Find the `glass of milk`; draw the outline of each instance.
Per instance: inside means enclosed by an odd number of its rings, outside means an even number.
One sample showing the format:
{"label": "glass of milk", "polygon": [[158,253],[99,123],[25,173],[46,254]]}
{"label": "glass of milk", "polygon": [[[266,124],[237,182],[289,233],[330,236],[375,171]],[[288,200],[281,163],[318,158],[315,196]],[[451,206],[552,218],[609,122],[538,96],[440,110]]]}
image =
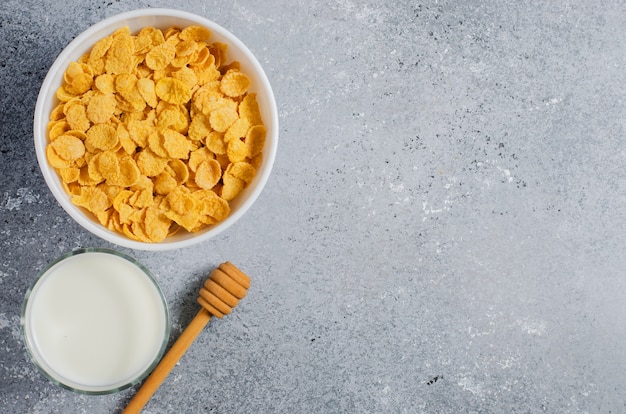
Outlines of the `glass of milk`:
{"label": "glass of milk", "polygon": [[74,251],[59,258],[42,270],[27,293],[22,309],[21,323],[26,347],[32,360],[51,381],[72,391],[89,394],[104,394],[116,392],[139,383],[154,369],[166,348],[170,330],[169,314],[165,299],[155,279],[147,269],[129,256],[109,249],[92,248]]}

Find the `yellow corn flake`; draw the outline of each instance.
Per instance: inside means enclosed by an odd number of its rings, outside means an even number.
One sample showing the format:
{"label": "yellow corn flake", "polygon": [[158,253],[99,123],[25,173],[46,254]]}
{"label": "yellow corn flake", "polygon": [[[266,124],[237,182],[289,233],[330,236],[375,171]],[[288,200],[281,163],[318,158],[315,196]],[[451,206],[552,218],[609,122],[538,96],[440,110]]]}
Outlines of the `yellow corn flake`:
{"label": "yellow corn flake", "polygon": [[196,51],[191,58],[189,62],[189,66],[196,66],[204,64],[210,56],[210,52],[207,46],[209,46],[204,42],[196,42],[197,46]]}
{"label": "yellow corn flake", "polygon": [[225,172],[243,181],[246,185],[250,183],[254,177],[256,173],[256,169],[250,163],[244,162],[237,162],[230,164]]}
{"label": "yellow corn flake", "polygon": [[94,85],[97,90],[104,94],[110,94],[115,92],[115,84],[114,86],[115,79],[113,75],[105,73],[96,77],[94,81]]}
{"label": "yellow corn flake", "polygon": [[220,72],[224,74],[228,72],[229,71],[240,71],[241,69],[240,63],[237,61],[233,61],[229,63],[221,65],[219,68]]}
{"label": "yellow corn flake", "polygon": [[208,149],[213,153],[217,155],[225,155],[227,152],[227,144],[224,139],[224,134],[216,131],[211,131],[205,140],[205,144]]}
{"label": "yellow corn flake", "polygon": [[266,130],[265,126],[261,125],[255,125],[248,130],[245,140],[245,144],[247,149],[248,157],[252,158],[256,156],[262,152],[264,146],[266,135]]}
{"label": "yellow corn flake", "polygon": [[85,106],[80,103],[78,103],[68,107],[65,112],[66,112],[66,119],[71,129],[82,131],[86,131],[90,126],[90,122],[87,116],[86,110]]}
{"label": "yellow corn flake", "polygon": [[75,95],[69,92],[65,86],[62,86],[57,89],[56,94],[57,99],[62,102],[66,102],[76,97],[75,96]]}
{"label": "yellow corn flake", "polygon": [[103,181],[104,179],[95,166],[95,159],[92,159],[91,165],[87,165],[80,168],[80,173],[78,178],[78,182],[82,187],[90,186],[94,186]]}
{"label": "yellow corn flake", "polygon": [[229,201],[233,200],[243,189],[245,185],[244,181],[236,177],[231,174],[226,172],[222,177],[223,185],[221,192],[221,196],[224,200]]}
{"label": "yellow corn flake", "polygon": [[137,87],[138,91],[147,104],[154,109],[158,103],[158,99],[156,95],[155,88],[155,84],[153,80],[148,78],[142,78],[137,80]]}
{"label": "yellow corn flake", "polygon": [[62,182],[62,186],[68,195],[72,196],[80,194],[80,192],[82,188],[82,186],[77,182],[68,183]]}
{"label": "yellow corn flake", "polygon": [[139,211],[136,218],[132,219],[135,221],[131,225],[132,232],[139,241],[148,243],[151,242],[150,238],[146,235],[145,226],[143,223],[145,220],[145,211]]}
{"label": "yellow corn flake", "polygon": [[190,91],[196,86],[198,81],[195,72],[190,68],[185,66],[171,74],[173,78],[182,81],[187,87]]}
{"label": "yellow corn flake", "polygon": [[91,60],[91,58],[88,62],[89,66],[94,76],[98,76],[104,73],[105,73],[105,59],[103,58],[98,58]]}
{"label": "yellow corn flake", "polygon": [[107,209],[109,210],[100,211],[96,211],[94,214],[99,222],[104,226],[105,226],[109,223],[110,217],[112,213],[111,209]]}
{"label": "yellow corn flake", "polygon": [[221,75],[216,64],[214,56],[209,53],[209,54],[205,61],[192,67],[196,75],[198,84],[203,85],[215,81],[219,81]]}
{"label": "yellow corn flake", "polygon": [[133,52],[134,54],[134,43],[129,33],[125,32],[121,32],[113,36],[113,37],[110,47],[106,53],[105,68],[105,72],[112,74],[124,74],[131,73],[134,65]]}
{"label": "yellow corn flake", "polygon": [[198,89],[195,93],[193,98],[192,107],[196,113],[201,113],[208,116],[212,111],[224,106],[226,105],[222,102],[223,98],[219,92],[209,85],[205,85]]}
{"label": "yellow corn flake", "polygon": [[248,93],[243,99],[239,105],[239,114],[241,118],[247,119],[250,125],[260,125],[263,123],[256,98],[256,93]]}
{"label": "yellow corn flake", "polygon": [[157,29],[153,27],[146,27],[141,29],[137,35],[135,41],[135,54],[144,54],[150,51],[153,47],[161,44],[165,42],[165,39],[161,30]]}
{"label": "yellow corn flake", "polygon": [[77,181],[80,173],[80,169],[75,167],[69,167],[65,168],[61,168],[58,170],[62,180],[65,183],[71,183]]}
{"label": "yellow corn flake", "polygon": [[67,84],[66,89],[71,93],[75,95],[80,95],[86,92],[91,89],[93,82],[93,78],[89,74],[81,72],[71,79],[71,81]]}
{"label": "yellow corn flake", "polygon": [[158,70],[165,69],[170,63],[174,59],[176,52],[176,47],[169,43],[163,43],[158,45],[153,48],[146,54],[145,59],[146,66],[153,70]]}
{"label": "yellow corn flake", "polygon": [[104,123],[110,120],[114,114],[116,107],[116,101],[115,96],[111,93],[106,94],[97,94],[91,97],[87,106],[86,114],[88,119],[95,124]]}
{"label": "yellow corn flake", "polygon": [[96,124],[89,129],[86,134],[85,147],[86,145],[88,151],[92,152],[101,151],[110,151],[116,148],[119,143],[116,129],[110,125],[106,124]]}
{"label": "yellow corn flake", "polygon": [[192,55],[188,55],[186,56],[176,56],[172,61],[170,64],[173,68],[183,68],[187,66],[192,57]]}
{"label": "yellow corn flake", "polygon": [[55,121],[48,125],[48,133],[50,141],[54,141],[57,137],[64,134],[71,129],[70,125],[67,121],[63,119],[64,120]]}
{"label": "yellow corn flake", "polygon": [[120,123],[117,127],[117,135],[121,146],[127,154],[131,155],[135,153],[137,146],[135,142],[130,138],[129,132],[127,128],[124,124]]}
{"label": "yellow corn flake", "polygon": [[201,41],[209,39],[211,35],[211,32],[203,26],[196,25],[192,25],[185,28],[181,31],[179,36],[181,40],[197,41]]}
{"label": "yellow corn flake", "polygon": [[178,31],[179,32],[174,31],[177,29],[173,29],[170,35],[170,33],[166,36],[165,43],[167,43],[175,47],[181,42],[181,40],[179,36],[180,32]]}
{"label": "yellow corn flake", "polygon": [[100,154],[97,154],[90,158],[88,161],[86,170],[81,169],[81,175],[79,175],[79,181],[88,182],[98,183],[104,180],[104,178],[100,172],[97,163],[98,158]]}
{"label": "yellow corn flake", "polygon": [[122,226],[119,219],[119,213],[115,211],[112,211],[109,217],[109,220],[106,226],[109,230],[120,233],[123,233]]}
{"label": "yellow corn flake", "polygon": [[120,161],[118,157],[115,153],[108,151],[99,153],[95,160],[95,165],[98,171],[102,176],[105,180],[113,184],[117,183],[120,178]]}
{"label": "yellow corn flake", "polygon": [[133,73],[140,79],[149,78],[153,79],[154,81],[154,71],[146,66],[145,61],[143,62],[138,64]]}
{"label": "yellow corn flake", "polygon": [[183,81],[170,77],[166,77],[159,80],[156,85],[156,95],[161,99],[172,104],[185,104],[191,99],[191,91]]}
{"label": "yellow corn flake", "polygon": [[239,118],[229,127],[224,136],[224,141],[228,142],[229,141],[235,139],[240,139],[245,137],[247,132],[250,127],[249,121],[245,118]]}
{"label": "yellow corn flake", "polygon": [[188,162],[188,166],[191,171],[196,172],[197,168],[202,162],[207,161],[214,159],[213,153],[206,147],[202,147],[190,153]]}
{"label": "yellow corn flake", "polygon": [[225,172],[232,163],[226,154],[216,154],[215,158],[220,164],[222,171]]}
{"label": "yellow corn flake", "polygon": [[81,131],[75,130],[69,130],[65,132],[65,135],[68,135],[73,136],[80,139],[81,141],[85,141],[86,139],[86,133]]}
{"label": "yellow corn flake", "polygon": [[119,212],[123,209],[122,205],[124,204],[129,205],[127,204],[130,198],[133,194],[133,192],[129,190],[122,190],[116,195],[112,202],[112,205],[115,210]]}
{"label": "yellow corn flake", "polygon": [[187,230],[192,231],[196,226],[202,213],[203,205],[184,187],[179,186],[169,192],[161,204],[165,211],[166,216]]}
{"label": "yellow corn flake", "polygon": [[122,187],[118,185],[113,185],[106,183],[102,183],[97,185],[97,187],[105,193],[111,202],[112,203],[113,203],[119,193],[122,192]]}
{"label": "yellow corn flake", "polygon": [[158,113],[157,122],[158,129],[163,129],[170,128],[182,134],[186,134],[188,132],[189,122],[189,117],[188,112],[184,106],[176,105],[172,105],[163,101],[160,102],[165,105],[161,105],[162,110]]}
{"label": "yellow corn flake", "polygon": [[134,185],[140,178],[141,174],[138,167],[136,163],[132,158],[124,157],[119,163],[119,177],[113,182],[120,186],[125,187],[129,187]]}
{"label": "yellow corn flake", "polygon": [[204,161],[199,164],[196,170],[194,179],[196,184],[201,188],[206,189],[211,189],[218,183],[222,176],[222,171],[219,162],[214,159],[209,159],[211,160]]}
{"label": "yellow corn flake", "polygon": [[115,78],[115,87],[116,91],[127,103],[131,105],[133,112],[139,112],[144,110],[146,104],[146,100],[143,97],[138,88],[138,81],[135,75],[131,74],[121,74]]}
{"label": "yellow corn flake", "polygon": [[227,144],[227,148],[226,153],[231,162],[239,162],[245,160],[249,153],[248,149],[243,141],[237,139],[233,139],[235,140],[230,140]]}
{"label": "yellow corn flake", "polygon": [[164,146],[164,139],[162,134],[157,131],[153,131],[148,138],[148,147],[157,155],[161,157],[165,158],[169,157],[168,151]]}
{"label": "yellow corn flake", "polygon": [[168,166],[167,168],[171,171],[171,175],[174,177],[178,184],[182,184],[186,183],[189,178],[189,170],[187,164],[178,159],[173,159],[168,162]]}
{"label": "yellow corn flake", "polygon": [[148,120],[138,121],[140,120],[132,120],[128,122],[127,127],[129,134],[130,139],[139,147],[144,148],[148,146],[148,139],[153,131],[153,127],[152,123]]}
{"label": "yellow corn flake", "polygon": [[167,195],[171,191],[178,186],[177,180],[170,174],[166,172],[162,172],[155,178],[154,183],[154,189],[157,194]]}
{"label": "yellow corn flake", "polygon": [[120,205],[118,213],[119,213],[120,223],[130,225],[134,221],[138,219],[140,214],[138,214],[138,210],[128,204],[124,203]]}
{"label": "yellow corn flake", "polygon": [[48,145],[46,149],[46,156],[49,163],[52,167],[57,169],[61,169],[70,168],[71,162],[64,159],[58,155],[58,154],[52,146],[53,145]]}
{"label": "yellow corn flake", "polygon": [[59,103],[51,112],[50,117],[50,121],[58,121],[64,118],[65,116],[64,111],[64,107],[65,103]]}
{"label": "yellow corn flake", "polygon": [[101,58],[107,53],[113,42],[113,36],[107,36],[96,43],[92,49],[89,55],[89,61]]}
{"label": "yellow corn flake", "polygon": [[250,164],[257,170],[259,169],[262,163],[263,157],[263,153],[261,152],[255,156],[250,160]]}
{"label": "yellow corn flake", "polygon": [[172,26],[162,31],[165,40],[166,40],[172,37],[178,37],[181,31],[181,29],[175,26]]}
{"label": "yellow corn flake", "polygon": [[83,72],[83,68],[81,64],[77,62],[70,62],[65,72],[64,73],[64,81],[67,83],[71,83],[72,79]]}
{"label": "yellow corn flake", "polygon": [[238,119],[238,115],[237,111],[233,108],[228,106],[224,106],[215,110],[210,113],[209,120],[211,126],[215,131],[220,132],[224,132]]}
{"label": "yellow corn flake", "polygon": [[141,30],[134,39],[134,44],[135,54],[139,55],[143,55],[149,52],[153,47],[163,43],[164,41],[163,35],[161,31],[153,27],[146,27]]}
{"label": "yellow corn flake", "polygon": [[76,205],[84,208],[93,213],[102,212],[110,207],[111,203],[107,196],[103,191],[96,187],[92,187],[83,187],[79,195],[76,195],[71,198],[72,202]]}
{"label": "yellow corn flake", "polygon": [[224,64],[227,50],[227,44],[216,42],[208,46],[211,54],[215,58],[215,66],[220,67]]}
{"label": "yellow corn flake", "polygon": [[154,184],[151,178],[147,176],[143,175],[140,175],[139,179],[133,185],[129,187],[130,190],[135,191],[144,190],[148,190],[152,191],[154,188]]}
{"label": "yellow corn flake", "polygon": [[190,141],[184,135],[169,129],[163,130],[163,146],[167,151],[170,157],[175,158],[184,159],[188,158],[188,154],[192,147]]}
{"label": "yellow corn flake", "polygon": [[201,190],[194,193],[194,196],[203,202],[203,214],[212,217],[217,222],[224,220],[230,213],[230,207],[227,201],[220,197],[214,192],[210,190]]}
{"label": "yellow corn flake", "polygon": [[85,154],[85,146],[80,139],[70,135],[60,135],[56,140],[52,141],[49,145],[60,158],[67,161],[72,161],[76,160],[81,157]]}
{"label": "yellow corn flake", "polygon": [[63,112],[66,118],[71,109],[72,109],[76,106],[83,106],[84,102],[79,98],[81,97],[74,97],[68,101],[64,103],[63,108]]}
{"label": "yellow corn flake", "polygon": [[224,74],[221,80],[220,88],[222,92],[227,96],[232,97],[238,97],[244,94],[248,89],[250,85],[250,81],[248,77],[243,73],[239,71],[231,70]]}
{"label": "yellow corn flake", "polygon": [[166,166],[168,161],[166,158],[160,157],[150,150],[148,149],[144,149],[136,156],[136,161],[141,173],[149,177],[153,177],[158,175],[164,170]]}
{"label": "yellow corn flake", "polygon": [[197,42],[194,40],[183,40],[176,45],[176,56],[181,57],[194,55],[192,54],[195,53],[197,46]]}
{"label": "yellow corn flake", "polygon": [[167,217],[161,209],[155,206],[151,206],[146,209],[145,224],[145,232],[151,242],[161,242],[168,236],[170,227],[172,223],[171,219]]}
{"label": "yellow corn flake", "polygon": [[207,137],[212,130],[209,122],[209,118],[202,113],[198,113],[193,117],[189,126],[188,137],[192,140],[196,141],[200,141]]}
{"label": "yellow corn flake", "polygon": [[137,209],[142,209],[154,205],[154,199],[153,188],[149,188],[151,189],[141,190],[135,191],[128,201],[130,205]]}

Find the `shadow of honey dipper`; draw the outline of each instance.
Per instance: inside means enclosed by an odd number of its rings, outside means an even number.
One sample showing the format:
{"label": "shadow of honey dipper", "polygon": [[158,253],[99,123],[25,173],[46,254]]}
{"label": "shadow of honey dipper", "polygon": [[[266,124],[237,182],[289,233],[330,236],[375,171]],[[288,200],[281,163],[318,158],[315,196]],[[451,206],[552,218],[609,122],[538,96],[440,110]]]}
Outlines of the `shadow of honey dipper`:
{"label": "shadow of honey dipper", "polygon": [[199,293],[198,302],[201,306],[200,310],[179,337],[168,352],[162,359],[124,410],[122,414],[138,413],[145,405],[208,322],[212,315],[221,318],[230,312],[246,294],[250,284],[250,278],[235,266],[227,261],[211,272],[210,276],[205,282]]}

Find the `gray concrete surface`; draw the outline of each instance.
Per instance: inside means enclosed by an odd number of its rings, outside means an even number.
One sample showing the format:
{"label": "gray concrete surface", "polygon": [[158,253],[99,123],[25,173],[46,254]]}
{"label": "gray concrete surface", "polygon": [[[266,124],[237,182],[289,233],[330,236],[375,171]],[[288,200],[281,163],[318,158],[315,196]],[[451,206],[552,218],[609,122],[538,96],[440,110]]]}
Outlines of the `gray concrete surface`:
{"label": "gray concrete surface", "polygon": [[32,116],[38,89],[55,56],[75,35],[105,17],[140,7],[173,7],[198,13],[225,26],[247,43],[264,67],[275,89],[281,123],[280,148],[272,177],[257,203],[241,221],[214,240],[180,251],[161,253],[122,250],[146,264],[160,281],[172,311],[173,341],[196,312],[195,295],[206,274],[221,261],[230,260],[250,274],[254,282],[248,296],[230,317],[210,323],[146,407],[147,413],[626,413],[626,139],[626,6],[625,2],[394,1],[202,1],[46,0],[42,2],[5,0],[0,5],[1,154],[0,175],[0,411],[8,413],[91,413],[120,412],[137,388],[107,396],[80,396],[51,385],[28,360],[19,332],[19,312],[24,293],[40,268],[60,254],[79,247],[108,246],[76,225],[53,199],[39,172],[32,145]]}

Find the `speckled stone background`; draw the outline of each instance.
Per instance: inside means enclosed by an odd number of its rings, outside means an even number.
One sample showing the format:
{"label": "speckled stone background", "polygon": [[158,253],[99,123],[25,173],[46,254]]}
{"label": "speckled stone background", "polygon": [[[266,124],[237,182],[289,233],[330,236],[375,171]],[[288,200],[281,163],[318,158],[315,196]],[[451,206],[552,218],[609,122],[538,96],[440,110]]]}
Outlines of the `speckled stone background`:
{"label": "speckled stone background", "polygon": [[20,335],[19,316],[24,293],[44,264],[73,248],[107,245],[75,224],[53,199],[39,171],[32,144],[32,117],[39,86],[56,56],[69,41],[93,23],[120,12],[142,7],[177,7],[212,19],[238,35],[258,57],[274,86],[281,123],[279,152],[273,174],[259,200],[242,220],[218,238],[181,251],[158,253],[123,250],[147,265],[157,277],[170,303],[174,340],[196,312],[195,293],[211,268],[228,259],[249,273],[254,281],[248,296],[230,317],[210,323],[146,407],[145,413],[626,413],[626,6],[625,2],[389,1],[236,1],[3,0],[0,6],[0,183],[0,410],[4,413],[119,413],[138,388],[107,396],[80,396],[50,384],[29,361]]}

